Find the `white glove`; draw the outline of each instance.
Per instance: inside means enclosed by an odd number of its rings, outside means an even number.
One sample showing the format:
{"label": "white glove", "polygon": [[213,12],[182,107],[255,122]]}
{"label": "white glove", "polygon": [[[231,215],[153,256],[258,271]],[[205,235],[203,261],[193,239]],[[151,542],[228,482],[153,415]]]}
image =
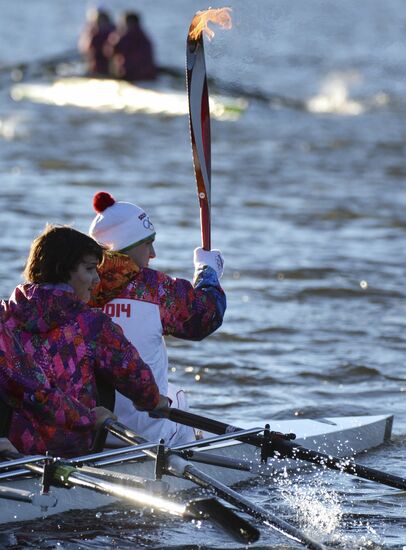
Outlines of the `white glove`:
{"label": "white glove", "polygon": [[204,250],[203,248],[199,247],[194,250],[194,265],[196,271],[202,269],[204,266],[208,266],[214,269],[216,273],[219,280],[220,280],[223,274],[224,268],[224,260],[220,250],[215,249],[208,251]]}

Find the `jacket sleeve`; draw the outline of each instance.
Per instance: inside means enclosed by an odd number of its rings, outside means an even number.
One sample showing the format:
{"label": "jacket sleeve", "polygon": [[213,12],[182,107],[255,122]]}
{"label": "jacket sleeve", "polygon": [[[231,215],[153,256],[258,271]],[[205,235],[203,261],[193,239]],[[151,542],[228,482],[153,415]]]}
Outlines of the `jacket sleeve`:
{"label": "jacket sleeve", "polygon": [[1,326],[0,331],[0,396],[4,402],[23,416],[33,425],[44,423],[69,430],[76,431],[93,431],[95,420],[94,414],[77,400],[66,395],[58,388],[53,386],[47,378],[44,372],[22,349],[11,333]]}
{"label": "jacket sleeve", "polygon": [[137,408],[149,411],[156,407],[160,399],[159,390],[150,367],[143,361],[135,347],[127,340],[120,326],[116,324],[106,315],[99,312],[96,317],[103,320],[97,341],[97,369],[106,381],[110,383],[121,393],[133,401]]}
{"label": "jacket sleeve", "polygon": [[196,275],[193,285],[188,281],[183,279],[174,279],[162,273],[159,276],[159,300],[161,320],[164,334],[191,340],[201,340],[212,333],[221,326],[226,308],[226,297],[215,272],[211,267],[205,266]]}

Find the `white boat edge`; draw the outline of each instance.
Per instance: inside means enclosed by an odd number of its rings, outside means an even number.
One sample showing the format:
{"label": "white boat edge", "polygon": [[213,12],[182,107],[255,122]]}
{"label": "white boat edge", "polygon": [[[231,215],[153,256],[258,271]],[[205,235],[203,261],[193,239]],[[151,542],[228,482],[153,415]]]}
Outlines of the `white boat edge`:
{"label": "white boat edge", "polygon": [[[50,82],[31,83],[31,82],[15,84],[10,89],[11,98],[15,101],[28,101],[64,107],[68,106],[88,109],[105,112],[122,111],[129,113],[143,113],[155,115],[178,116],[188,114],[187,96],[185,92],[162,87],[159,82],[155,83],[135,84],[124,81],[105,78],[71,77],[63,77]],[[210,110],[212,118],[220,120],[235,120],[246,110],[248,103],[246,99],[212,94],[210,98]]]}
{"label": "white boat edge", "polygon": [[[331,417],[316,419],[296,419],[271,421],[271,430],[285,433],[296,433],[298,437],[295,441],[305,447],[338,457],[348,457],[377,447],[391,438],[393,415],[378,415],[376,416]],[[38,507],[31,504],[4,499],[0,499],[0,524],[34,520],[71,510],[86,509],[97,509],[113,503],[118,499],[96,493],[87,489],[77,487],[70,489],[52,487],[52,494],[57,498],[57,504],[45,513]],[[233,440],[214,443],[209,446],[203,440],[195,443],[200,451],[205,451],[240,460],[244,459],[252,462],[256,475],[264,475],[271,476],[291,468],[298,469],[298,462],[289,460],[269,459],[267,465],[261,465],[259,456],[260,451],[253,446]],[[154,461],[144,458],[129,462],[118,458],[109,466],[103,463],[103,468],[122,473],[129,473],[151,479],[154,477]],[[196,464],[199,468],[228,485],[232,485],[247,480],[255,475],[251,473],[206,465]],[[6,480],[3,472],[0,477],[0,485],[7,487],[39,493],[39,478],[27,477]],[[191,482],[174,478],[170,476],[163,476],[170,483],[170,493],[187,489],[192,486]]]}

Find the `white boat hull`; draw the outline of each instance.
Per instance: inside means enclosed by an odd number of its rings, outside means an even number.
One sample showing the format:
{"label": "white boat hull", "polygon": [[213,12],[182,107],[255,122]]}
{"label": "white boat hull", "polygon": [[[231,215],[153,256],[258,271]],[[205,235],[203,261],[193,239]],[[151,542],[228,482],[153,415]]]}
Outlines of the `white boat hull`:
{"label": "white boat hull", "polygon": [[[109,79],[103,79],[80,77],[64,77],[51,82],[23,83],[14,85],[11,89],[11,97],[16,101],[28,100],[34,102],[62,106],[71,106],[102,111],[124,111],[130,113],[144,113],[156,115],[176,116],[188,114],[187,93],[162,88],[160,84],[137,85],[124,81]],[[247,101],[243,99],[213,95],[210,99],[210,109],[212,117],[221,120],[238,118],[247,106]]]}
{"label": "white boat hull", "polygon": [[[307,448],[338,457],[350,456],[378,446],[390,438],[393,416],[363,416],[319,419],[297,419],[272,422],[270,429],[284,433],[297,433],[296,442]],[[36,519],[48,515],[61,513],[68,510],[87,509],[96,509],[112,503],[117,499],[96,493],[87,489],[79,488],[66,489],[60,488],[52,488],[52,493],[57,499],[57,505],[44,513],[37,507],[31,504],[3,499],[0,499],[0,523],[6,523]],[[228,485],[232,485],[260,474],[271,476],[286,469],[298,467],[298,463],[290,460],[270,459],[267,465],[260,465],[259,450],[252,446],[235,441],[228,441],[204,447],[201,442],[198,450],[203,450],[227,457],[251,461],[253,465],[253,473],[222,468],[196,463],[197,467]],[[116,472],[129,473],[151,479],[154,475],[154,462],[148,458],[131,462],[121,462],[102,467]],[[36,492],[40,491],[38,478],[26,477],[7,480],[0,479],[0,485]],[[191,482],[164,475],[164,480],[169,482],[171,493],[192,487]]]}

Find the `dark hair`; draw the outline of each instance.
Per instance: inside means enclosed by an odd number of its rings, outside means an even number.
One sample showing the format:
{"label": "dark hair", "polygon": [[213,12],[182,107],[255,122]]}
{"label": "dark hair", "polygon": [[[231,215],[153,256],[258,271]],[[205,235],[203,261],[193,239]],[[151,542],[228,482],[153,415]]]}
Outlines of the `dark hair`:
{"label": "dark hair", "polygon": [[104,25],[111,24],[111,19],[109,15],[106,11],[100,10],[99,10],[97,14],[96,20],[99,25]]}
{"label": "dark hair", "polygon": [[140,21],[140,17],[138,13],[130,11],[126,11],[128,12],[124,12],[123,17],[124,20],[127,25],[138,25]]}
{"label": "dark hair", "polygon": [[100,263],[103,258],[103,248],[93,239],[87,235],[76,230],[68,226],[59,226],[47,225],[44,230],[32,243],[30,251],[23,274],[27,282],[38,283],[51,283],[68,282],[71,273],[83,259],[87,255],[94,255]]}

